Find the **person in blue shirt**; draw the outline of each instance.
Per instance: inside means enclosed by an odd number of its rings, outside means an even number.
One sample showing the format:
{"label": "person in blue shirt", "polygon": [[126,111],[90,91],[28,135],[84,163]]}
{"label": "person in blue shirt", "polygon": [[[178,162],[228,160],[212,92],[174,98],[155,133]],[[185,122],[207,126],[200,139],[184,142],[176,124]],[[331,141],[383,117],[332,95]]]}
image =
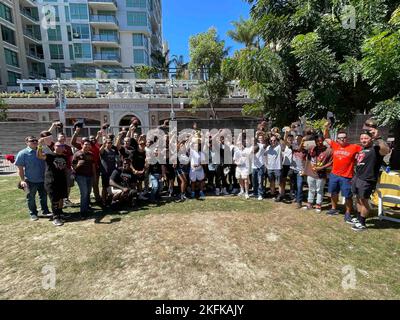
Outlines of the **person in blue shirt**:
{"label": "person in blue shirt", "polygon": [[38,220],[38,213],[35,198],[37,191],[39,195],[42,213],[45,217],[51,215],[48,208],[47,201],[47,194],[44,187],[45,161],[39,159],[37,156],[38,139],[33,136],[28,136],[25,140],[27,147],[19,152],[17,155],[15,163],[18,168],[19,176],[21,180],[20,185],[26,192],[26,195],[29,212],[32,221]]}

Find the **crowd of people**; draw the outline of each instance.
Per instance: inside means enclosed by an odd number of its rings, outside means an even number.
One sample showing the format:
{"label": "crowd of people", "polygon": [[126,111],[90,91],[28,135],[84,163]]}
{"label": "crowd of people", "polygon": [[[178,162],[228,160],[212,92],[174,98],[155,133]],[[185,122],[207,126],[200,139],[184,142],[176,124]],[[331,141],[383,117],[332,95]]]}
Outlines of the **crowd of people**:
{"label": "crowd of people", "polygon": [[[298,121],[282,129],[276,128],[268,129],[267,122],[263,121],[250,134],[243,130],[235,139],[226,133],[230,130],[223,129],[213,134],[208,131],[201,131],[196,126],[182,139],[177,139],[177,133],[169,131],[168,120],[159,129],[167,134],[161,139],[156,136],[139,134],[138,119],[132,118],[130,127],[124,128],[115,136],[108,132],[108,126],[103,126],[96,136],[80,137],[81,127],[76,125],[69,145],[63,132],[58,133],[54,142],[53,135],[61,125],[56,121],[48,131],[41,132],[39,138],[28,136],[25,140],[27,147],[18,153],[16,159],[20,180],[19,187],[26,191],[27,204],[32,222],[39,219],[35,198],[39,193],[42,214],[49,217],[56,226],[61,226],[69,216],[63,212],[63,208],[72,204],[69,198],[71,189],[77,183],[80,194],[80,219],[87,219],[93,212],[91,205],[91,194],[93,190],[94,201],[104,209],[117,209],[120,205],[138,208],[146,202],[159,203],[165,191],[168,199],[183,202],[189,198],[205,199],[206,195],[223,196],[236,196],[261,201],[268,198],[278,202],[293,203],[297,209],[310,210],[321,213],[326,184],[331,201],[330,209],[325,212],[329,215],[339,215],[338,201],[340,192],[345,201],[344,220],[356,231],[366,231],[366,220],[370,210],[369,199],[376,187],[384,157],[391,151],[380,135],[376,123],[372,120],[367,121],[361,134],[359,144],[349,144],[346,131],[339,131],[335,142],[330,136],[331,122],[327,120],[323,132],[316,132],[311,128],[303,128]],[[171,151],[170,140],[178,141]],[[357,200],[357,207],[353,209],[353,195]],[[304,196],[304,187],[308,186],[308,195]],[[51,203],[51,213],[47,204],[48,197]]]}

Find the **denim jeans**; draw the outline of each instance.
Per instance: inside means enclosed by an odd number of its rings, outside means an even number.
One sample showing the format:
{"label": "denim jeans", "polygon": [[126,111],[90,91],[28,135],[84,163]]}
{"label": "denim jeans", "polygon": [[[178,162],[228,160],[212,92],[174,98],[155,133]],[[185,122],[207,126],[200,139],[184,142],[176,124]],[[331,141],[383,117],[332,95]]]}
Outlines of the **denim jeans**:
{"label": "denim jeans", "polygon": [[291,177],[291,182],[294,187],[296,201],[297,203],[301,203],[303,200],[303,176],[300,175],[300,172],[294,171],[292,172],[290,179]]}
{"label": "denim jeans", "polygon": [[157,199],[155,198],[158,198],[162,188],[162,184],[160,180],[161,175],[159,174],[153,174],[151,175],[150,176],[150,184],[152,189],[151,191],[150,200],[153,201]]}
{"label": "denim jeans", "polygon": [[80,191],[80,209],[81,213],[87,213],[89,210],[90,200],[90,196],[92,185],[92,177],[77,175],[75,179],[79,187]]}
{"label": "denim jeans", "polygon": [[47,193],[45,190],[44,186],[44,182],[39,183],[35,183],[27,181],[29,191],[28,192],[26,196],[29,212],[32,217],[32,215],[36,215],[38,214],[35,197],[37,192],[39,193],[40,202],[42,213],[48,213],[49,209],[47,203]]}
{"label": "denim jeans", "polygon": [[324,188],[326,183],[326,179],[318,179],[308,176],[307,178],[307,182],[309,187],[308,198],[308,203],[313,204],[315,198],[315,194],[317,194],[317,198],[316,203],[317,205],[321,205],[323,200],[324,192]]}
{"label": "denim jeans", "polygon": [[252,176],[253,192],[254,196],[258,196],[261,195],[262,197],[264,190],[263,191],[264,182],[264,176],[265,168],[263,165],[261,168],[257,168],[253,169]]}

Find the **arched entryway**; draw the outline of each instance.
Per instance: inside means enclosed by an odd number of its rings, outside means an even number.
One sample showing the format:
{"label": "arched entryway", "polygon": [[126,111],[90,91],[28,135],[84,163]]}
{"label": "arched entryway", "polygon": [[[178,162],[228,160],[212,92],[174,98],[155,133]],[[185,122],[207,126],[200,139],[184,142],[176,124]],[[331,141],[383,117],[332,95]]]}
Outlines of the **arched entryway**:
{"label": "arched entryway", "polygon": [[138,121],[138,125],[136,131],[137,133],[142,134],[142,124],[140,118],[133,114],[127,114],[122,117],[119,122],[119,128],[121,129],[124,127],[129,128],[130,124],[131,126],[131,121],[134,116]]}

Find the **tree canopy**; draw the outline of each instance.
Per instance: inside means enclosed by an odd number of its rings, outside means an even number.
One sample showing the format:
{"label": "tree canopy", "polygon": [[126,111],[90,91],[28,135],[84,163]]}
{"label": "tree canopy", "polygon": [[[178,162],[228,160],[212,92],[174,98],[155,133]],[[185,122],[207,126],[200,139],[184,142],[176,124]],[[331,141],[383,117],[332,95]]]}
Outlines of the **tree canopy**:
{"label": "tree canopy", "polygon": [[[240,80],[242,86],[248,89],[251,96],[257,102],[246,107],[244,112],[257,115],[263,115],[275,120],[276,124],[284,124],[303,115],[310,119],[319,119],[326,116],[328,111],[334,112],[340,123],[347,124],[355,113],[374,110],[379,113],[384,103],[392,108],[399,103],[400,50],[399,41],[400,9],[398,0],[351,0],[347,1],[333,0],[293,0],[289,1],[277,0],[247,0],[251,5],[251,23],[261,41],[259,46],[250,46],[236,52],[232,57],[225,60],[222,67],[224,76]],[[399,113],[394,113],[391,117],[396,118]]]}

